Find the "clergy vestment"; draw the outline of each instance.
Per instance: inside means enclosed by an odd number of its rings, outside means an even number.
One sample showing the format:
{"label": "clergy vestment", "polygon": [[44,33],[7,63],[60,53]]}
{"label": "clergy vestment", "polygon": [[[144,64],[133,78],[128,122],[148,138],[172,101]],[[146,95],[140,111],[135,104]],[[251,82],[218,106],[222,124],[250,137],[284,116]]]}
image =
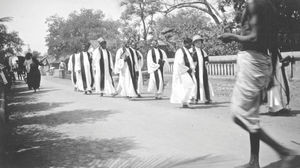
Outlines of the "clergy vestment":
{"label": "clergy vestment", "polygon": [[77,80],[77,84],[78,90],[83,91],[91,91],[94,81],[92,69],[91,62],[91,57],[89,53],[87,52],[82,52],[75,54],[75,68]]}
{"label": "clergy vestment", "polygon": [[165,51],[161,50],[163,49],[156,48],[152,48],[154,49],[149,50],[147,56],[147,64],[148,72],[150,75],[148,87],[148,92],[155,92],[157,96],[162,96],[162,95],[164,88],[164,71],[169,70],[170,68]]}
{"label": "clergy vestment", "polygon": [[75,67],[75,63],[76,65],[75,60],[75,54],[74,54],[69,57],[68,66],[68,71],[72,72],[71,73],[71,80],[73,85],[76,90],[77,88],[77,81]]}
{"label": "clergy vestment", "polygon": [[189,103],[192,98],[194,98],[196,86],[196,81],[194,73],[195,71],[195,66],[191,55],[189,51],[189,50],[184,47],[182,48],[177,50],[175,54],[175,58],[173,68],[172,87],[172,91],[170,99],[171,104],[172,103],[178,103],[185,104]]}
{"label": "clergy vestment", "polygon": [[284,109],[289,109],[290,95],[289,84],[285,70],[285,68],[283,64],[278,60],[276,66],[276,73],[274,77],[274,85],[272,89],[268,91],[268,102],[269,112],[277,112]]}
{"label": "clergy vestment", "polygon": [[208,74],[206,66],[206,64],[209,60],[208,61],[208,56],[204,50],[197,47],[193,48],[195,49],[194,62],[196,62],[195,67],[195,76],[197,85],[196,86],[196,93],[195,98],[196,100],[205,101],[211,101],[211,96],[213,96],[214,95],[212,87],[208,80]]}
{"label": "clergy vestment", "polygon": [[141,94],[143,86],[143,79],[142,70],[144,63],[144,61],[143,56],[141,52],[137,50],[135,50],[135,52],[137,59],[137,66],[136,64],[137,72],[137,93],[140,94]]}
{"label": "clergy vestment", "polygon": [[101,93],[109,95],[115,94],[116,90],[115,89],[114,82],[112,76],[113,66],[113,62],[111,54],[107,49],[101,49],[101,46],[93,51],[93,67],[95,74],[94,73],[95,80],[95,84],[94,84],[96,91],[96,93]]}
{"label": "clergy vestment", "polygon": [[138,79],[137,75],[138,69],[137,64],[138,66],[138,61],[137,56],[135,50],[130,47],[126,48],[121,48],[117,51],[116,55],[115,66],[115,73],[120,75],[119,76],[119,82],[117,88],[118,93],[122,96],[135,97],[139,96],[138,95],[138,85],[137,83]]}

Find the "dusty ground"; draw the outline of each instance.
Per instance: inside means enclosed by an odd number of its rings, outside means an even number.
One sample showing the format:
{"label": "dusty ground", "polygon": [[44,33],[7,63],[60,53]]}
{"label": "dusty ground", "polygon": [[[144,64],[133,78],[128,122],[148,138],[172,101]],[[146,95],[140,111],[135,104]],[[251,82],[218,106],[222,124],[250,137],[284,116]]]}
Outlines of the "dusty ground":
{"label": "dusty ground", "polygon": [[[149,94],[145,94],[143,99],[132,101],[122,98],[99,97],[98,95],[91,95],[87,96],[74,91],[69,80],[50,78],[42,78],[42,89],[37,93],[29,92],[25,85],[19,82],[12,91],[8,108],[11,113],[9,127],[11,133],[8,140],[6,164],[4,167],[12,168],[59,167],[152,167],[182,167],[229,168],[246,162],[249,156],[248,135],[231,122],[229,110],[229,102],[233,81],[228,79],[211,79],[216,94],[214,105],[198,105],[190,109],[182,109],[175,105],[170,104],[167,99],[156,101]],[[263,107],[262,124],[279,142],[300,152],[300,82],[291,82],[293,112],[282,116],[269,116]],[[280,164],[278,156],[267,145],[261,144],[261,164],[263,168],[277,168]],[[294,162],[293,168],[300,167],[300,156]],[[166,96],[171,91],[167,89]]]}

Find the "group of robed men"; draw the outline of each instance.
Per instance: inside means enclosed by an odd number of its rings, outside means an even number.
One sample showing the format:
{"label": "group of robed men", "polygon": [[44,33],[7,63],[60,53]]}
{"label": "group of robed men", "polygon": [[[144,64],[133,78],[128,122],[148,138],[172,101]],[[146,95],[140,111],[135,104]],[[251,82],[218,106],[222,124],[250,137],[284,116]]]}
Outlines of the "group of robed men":
{"label": "group of robed men", "polygon": [[[87,51],[87,46],[83,46],[82,51],[74,54],[70,56],[68,64],[68,69],[71,73],[71,77],[75,90],[82,91],[86,94],[91,94],[93,89],[102,96],[107,95],[114,96],[118,95],[131,98],[139,98],[141,95],[143,84],[142,68],[144,62],[142,53],[138,49],[137,44],[131,39],[127,40],[125,44],[116,52],[115,62],[114,64],[112,55],[107,48],[107,43],[102,37],[97,40],[100,46],[92,51]],[[177,51],[175,55],[171,103],[181,103],[184,107],[188,107],[188,103],[202,101],[209,104],[212,91],[211,86],[208,81],[206,66],[208,62],[208,56],[202,48],[203,40],[198,34],[192,39],[184,39],[184,46]],[[160,40],[154,39],[152,42],[152,47],[147,54],[147,70],[150,75],[147,91],[155,94],[155,99],[162,99],[165,86],[165,81],[164,77],[165,72],[170,71],[170,66],[166,52],[160,46],[164,45]],[[113,73],[118,74],[119,78],[118,85],[114,84]]]}

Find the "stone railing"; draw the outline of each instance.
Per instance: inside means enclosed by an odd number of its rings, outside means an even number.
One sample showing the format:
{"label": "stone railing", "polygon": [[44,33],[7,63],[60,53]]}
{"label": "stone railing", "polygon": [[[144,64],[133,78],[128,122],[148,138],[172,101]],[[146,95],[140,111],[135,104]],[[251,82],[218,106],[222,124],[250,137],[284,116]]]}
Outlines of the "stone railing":
{"label": "stone railing", "polygon": [[[207,68],[208,69],[208,73],[210,76],[219,77],[234,77],[236,73],[236,55],[228,55],[226,56],[210,56],[209,59],[210,60],[209,64]],[[286,68],[286,71],[289,76],[290,79],[300,79],[300,51],[298,52],[282,52],[282,57],[290,56],[293,58],[293,62],[291,63],[289,67]],[[168,58],[171,68],[171,72],[173,72],[173,68],[174,58]]]}

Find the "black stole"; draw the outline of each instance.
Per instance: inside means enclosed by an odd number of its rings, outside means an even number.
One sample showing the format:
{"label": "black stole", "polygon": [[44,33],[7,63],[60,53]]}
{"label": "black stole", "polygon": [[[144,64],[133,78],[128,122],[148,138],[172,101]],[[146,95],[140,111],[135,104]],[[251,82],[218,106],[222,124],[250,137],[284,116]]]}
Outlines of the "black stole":
{"label": "black stole", "polygon": [[73,83],[76,84],[77,80],[75,70],[75,54],[73,54],[71,59],[72,63],[72,73],[73,79]]}
{"label": "black stole", "polygon": [[[208,57],[206,57],[205,58],[204,53],[202,49],[200,49],[203,60],[203,68],[202,66],[203,72],[203,82],[205,94],[206,99],[209,100],[210,100],[210,90],[208,80],[208,75],[206,67],[205,62],[208,61]],[[199,67],[199,64],[198,65]]]}
{"label": "black stole", "polygon": [[87,54],[89,58],[88,60],[89,60],[90,69],[91,81],[91,87],[93,87],[94,83],[94,78],[93,74],[92,61],[93,61],[91,57],[89,52],[87,52]]}
{"label": "black stole", "polygon": [[[288,81],[285,71],[285,67],[283,66],[281,66],[281,71],[283,79],[283,83],[285,87],[285,90],[284,90],[286,94],[287,102],[286,106],[287,105],[290,103],[290,91],[288,83]],[[282,57],[280,53],[278,54],[279,60],[282,60]]]}
{"label": "black stole", "polygon": [[[156,70],[155,69],[154,74],[155,77],[157,90],[159,90],[159,82],[160,84],[158,70]],[[157,63],[155,51],[154,47],[151,52],[152,52],[152,58],[154,63]],[[160,66],[159,68],[160,72],[161,70],[162,82],[164,81],[163,78],[163,66]],[[158,48],[159,54],[159,56],[162,61],[163,59],[163,55],[161,50],[159,49]]]}
{"label": "black stole", "polygon": [[87,86],[86,76],[85,72],[84,61],[83,52],[80,52],[80,62],[81,70],[81,74],[83,85],[84,90],[86,90]]}
{"label": "black stole", "polygon": [[105,86],[105,65],[104,63],[103,52],[102,50],[99,46],[98,50],[99,48],[100,58],[99,62],[100,72],[100,90],[103,91]]}
{"label": "black stole", "polygon": [[137,83],[135,66],[134,51],[130,48],[128,48],[130,53],[130,56],[132,60],[132,63],[130,59],[127,60],[127,62],[130,72],[133,86],[136,94],[137,94]]}

